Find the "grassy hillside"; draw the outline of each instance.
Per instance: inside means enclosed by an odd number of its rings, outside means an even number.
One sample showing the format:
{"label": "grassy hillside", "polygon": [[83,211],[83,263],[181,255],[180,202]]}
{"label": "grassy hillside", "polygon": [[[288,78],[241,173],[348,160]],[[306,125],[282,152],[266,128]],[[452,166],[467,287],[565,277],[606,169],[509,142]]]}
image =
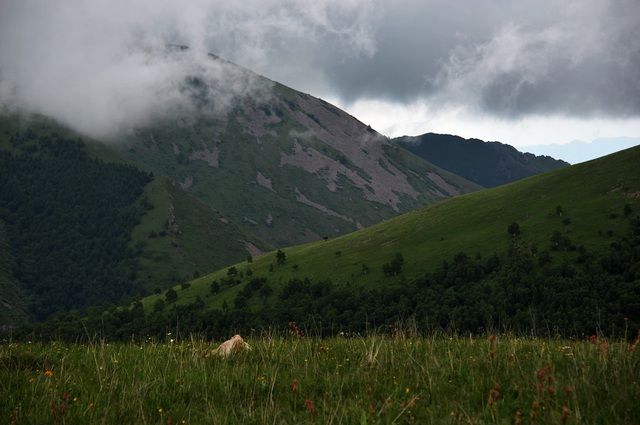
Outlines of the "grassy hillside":
{"label": "grassy hillside", "polygon": [[140,223],[132,232],[131,247],[140,247],[138,280],[147,290],[152,291],[187,281],[199,276],[253,255],[258,255],[271,247],[246,234],[233,223],[220,214],[183,191],[173,182],[165,178],[157,178],[145,188],[144,199],[154,206],[143,216]]}
{"label": "grassy hillside", "polygon": [[493,187],[530,176],[564,167],[570,164],[563,161],[554,159],[548,156],[537,156],[533,154],[520,152],[511,146],[497,142],[487,142],[477,139],[465,139],[458,136],[442,134],[428,133],[414,137],[404,136],[392,140],[400,145],[422,158],[443,168],[485,187]]}
{"label": "grassy hillside", "polygon": [[[240,273],[234,279],[242,283],[223,288],[219,294],[211,295],[210,285],[213,280],[223,281],[229,277],[227,268],[193,281],[190,289],[180,292],[177,305],[192,303],[198,296],[210,307],[221,308],[225,300],[229,305],[251,278],[265,277],[273,287],[280,287],[291,279],[331,280],[335,283],[368,287],[390,287],[404,280],[412,280],[434,269],[444,261],[449,261],[459,252],[486,257],[507,250],[511,239],[506,229],[510,223],[517,222],[521,230],[521,242],[536,246],[540,251],[551,249],[551,236],[556,231],[574,246],[582,246],[590,252],[601,253],[608,249],[615,237],[628,231],[628,223],[622,216],[627,203],[636,214],[640,208],[640,148],[633,148],[604,158],[522,180],[515,183],[454,198],[401,216],[360,231],[333,239],[284,249],[286,260],[285,265],[277,265],[276,253],[272,252],[254,260],[252,264],[245,262],[235,265]],[[393,260],[397,252],[405,258],[402,273],[390,277],[383,274],[382,265]],[[145,298],[144,304],[149,309],[161,296]]]}

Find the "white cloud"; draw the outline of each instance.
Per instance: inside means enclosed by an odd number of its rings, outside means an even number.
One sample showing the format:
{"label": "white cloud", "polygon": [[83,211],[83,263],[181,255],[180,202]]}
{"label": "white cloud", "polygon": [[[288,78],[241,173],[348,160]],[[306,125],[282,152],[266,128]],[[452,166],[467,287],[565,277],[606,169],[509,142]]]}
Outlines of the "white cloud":
{"label": "white cloud", "polygon": [[482,114],[472,109],[461,106],[445,106],[434,104],[421,100],[406,104],[376,100],[362,100],[347,104],[334,97],[330,101],[391,138],[406,135],[417,135],[430,132],[460,135],[466,138],[478,138],[488,141],[499,141],[519,147],[542,144],[565,143],[578,139],[587,141],[604,137],[637,137],[640,133],[640,118],[624,118],[616,119],[607,117],[595,118],[570,117],[558,115],[531,115],[515,119],[500,118],[489,114]]}

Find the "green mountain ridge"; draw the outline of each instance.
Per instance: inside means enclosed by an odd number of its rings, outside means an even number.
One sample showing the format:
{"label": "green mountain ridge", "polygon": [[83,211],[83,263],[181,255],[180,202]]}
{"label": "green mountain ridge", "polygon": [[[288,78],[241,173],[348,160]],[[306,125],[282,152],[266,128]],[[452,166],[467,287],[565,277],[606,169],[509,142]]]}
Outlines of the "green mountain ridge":
{"label": "green mountain ridge", "polygon": [[[237,263],[231,271],[227,268],[192,281],[189,289],[181,291],[174,305],[186,307],[197,301],[205,308],[223,310],[232,306],[237,296],[253,292],[247,289],[255,279],[265,279],[269,286],[269,293],[277,293],[295,280],[330,281],[339,286],[366,288],[392,288],[421,278],[464,251],[466,256],[484,258],[506,251],[512,240],[507,231],[510,224],[516,222],[520,230],[519,243],[533,248],[533,259],[553,253],[559,263],[573,261],[585,253],[598,258],[616,244],[615,237],[624,237],[629,226],[625,215],[640,208],[640,148],[634,148],[596,160],[528,178],[503,186],[456,197],[400,216],[359,231],[329,240],[291,247],[283,250],[287,261],[279,265],[276,252],[268,253],[250,263]],[[252,311],[261,311],[271,304],[277,305],[279,300],[268,298],[251,300],[246,308]],[[383,265],[392,264],[398,252],[403,258],[401,272],[386,274]],[[144,298],[143,303],[148,312],[165,294]],[[221,287],[218,293],[212,294],[212,281]]]}
{"label": "green mountain ridge", "polygon": [[445,134],[428,133],[418,136],[406,136],[393,139],[392,141],[430,162],[485,187],[494,187],[537,174],[568,166],[567,162],[554,159],[548,156],[537,156],[533,154],[520,152],[512,146],[497,142],[487,142],[477,139],[467,139],[457,136]]}

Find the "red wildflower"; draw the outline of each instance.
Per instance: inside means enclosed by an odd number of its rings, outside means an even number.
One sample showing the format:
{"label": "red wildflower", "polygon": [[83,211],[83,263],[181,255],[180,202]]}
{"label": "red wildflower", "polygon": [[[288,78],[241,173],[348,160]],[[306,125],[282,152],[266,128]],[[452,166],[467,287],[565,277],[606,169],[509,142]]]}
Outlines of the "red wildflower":
{"label": "red wildflower", "polygon": [[317,415],[317,411],[312,400],[310,399],[306,399],[305,401],[305,405],[308,412],[310,412],[313,416]]}
{"label": "red wildflower", "polygon": [[490,406],[496,402],[498,401],[500,394],[500,386],[497,382],[491,390],[490,389],[488,403]]}
{"label": "red wildflower", "polygon": [[567,423],[569,417],[570,411],[567,405],[565,403],[562,408],[562,423],[565,424]]}
{"label": "red wildflower", "polygon": [[294,378],[291,382],[291,389],[293,393],[297,393],[298,391],[298,380]]}

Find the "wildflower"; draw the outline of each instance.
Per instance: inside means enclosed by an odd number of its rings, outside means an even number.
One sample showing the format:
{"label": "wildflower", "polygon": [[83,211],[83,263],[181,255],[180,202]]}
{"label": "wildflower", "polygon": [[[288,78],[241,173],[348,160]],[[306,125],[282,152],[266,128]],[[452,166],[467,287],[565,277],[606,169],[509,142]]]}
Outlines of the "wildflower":
{"label": "wildflower", "polygon": [[494,343],[496,339],[496,337],[495,335],[491,335],[488,337],[489,345],[489,349],[488,354],[491,359],[493,359],[494,358],[496,353],[494,347]]}
{"label": "wildflower", "polygon": [[497,382],[491,390],[490,389],[488,402],[489,406],[490,406],[496,402],[498,401],[500,394],[500,386]]}
{"label": "wildflower", "polygon": [[294,378],[291,382],[291,390],[293,393],[297,393],[298,391],[298,380]]}
{"label": "wildflower", "polygon": [[405,390],[406,395],[407,394],[411,391],[409,387],[406,387]]}
{"label": "wildflower", "polygon": [[516,410],[515,415],[515,422],[514,420],[515,425],[521,425],[522,423],[522,416],[523,416],[521,411],[520,410]]}
{"label": "wildflower", "polygon": [[161,413],[159,414],[163,413],[163,409],[162,408],[158,408],[158,413]]}
{"label": "wildflower", "polygon": [[54,373],[52,370],[47,369],[47,370],[44,371],[44,376],[48,377],[50,377],[48,378],[53,377]]}
{"label": "wildflower", "polygon": [[536,371],[536,375],[538,380],[543,382],[547,376],[551,371],[552,367],[550,363],[548,365]]}
{"label": "wildflower", "polygon": [[30,377],[32,378],[29,378],[28,382],[31,383],[35,382],[35,378],[34,377]]}
{"label": "wildflower", "polygon": [[315,416],[316,414],[317,416],[317,411],[312,400],[310,399],[306,399],[305,401],[305,405],[308,412]]}
{"label": "wildflower", "polygon": [[537,414],[538,409],[539,405],[536,401],[533,401],[532,403],[530,417],[531,415],[531,421],[532,423],[536,422]]}
{"label": "wildflower", "polygon": [[304,337],[304,331],[298,328],[298,327],[296,323],[297,322],[291,321],[288,323],[290,331],[290,334],[295,337]]}
{"label": "wildflower", "polygon": [[573,392],[573,388],[569,386],[565,386],[564,389],[565,394],[568,396],[570,396]]}
{"label": "wildflower", "polygon": [[599,352],[601,357],[606,355],[607,354],[608,346],[609,346],[608,342],[604,339],[600,340],[598,348],[599,348]]}
{"label": "wildflower", "polygon": [[567,423],[569,416],[570,411],[567,405],[565,403],[562,408],[562,423],[565,424]]}

